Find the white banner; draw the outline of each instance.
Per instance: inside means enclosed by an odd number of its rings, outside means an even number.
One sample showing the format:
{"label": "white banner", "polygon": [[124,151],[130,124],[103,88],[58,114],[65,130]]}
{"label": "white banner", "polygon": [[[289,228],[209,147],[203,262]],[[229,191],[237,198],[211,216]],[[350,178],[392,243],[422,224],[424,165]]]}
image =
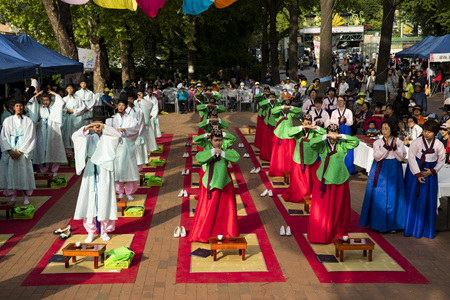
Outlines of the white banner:
{"label": "white banner", "polygon": [[337,51],[337,47],[340,40],[340,36],[332,36],[332,51]]}
{"label": "white banner", "polygon": [[96,50],[87,49],[81,48],[77,48],[78,50],[79,62],[83,63],[85,72],[86,71],[95,71],[97,66],[98,54]]}
{"label": "white banner", "polygon": [[318,68],[320,68],[320,35],[314,35],[313,38],[314,51],[317,64]]}
{"label": "white banner", "polygon": [[450,53],[430,53],[430,62],[446,62],[450,61]]}

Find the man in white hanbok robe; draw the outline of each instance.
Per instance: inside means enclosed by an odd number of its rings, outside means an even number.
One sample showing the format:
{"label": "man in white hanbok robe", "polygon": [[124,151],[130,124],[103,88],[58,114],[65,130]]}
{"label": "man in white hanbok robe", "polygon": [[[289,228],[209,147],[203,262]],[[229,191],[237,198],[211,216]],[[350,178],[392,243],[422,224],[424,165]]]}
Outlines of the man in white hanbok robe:
{"label": "man in white hanbok robe", "polygon": [[79,97],[74,94],[74,88],[72,84],[68,84],[66,88],[68,95],[63,98],[65,105],[63,112],[63,120],[62,135],[65,149],[68,157],[73,157],[73,150],[74,146],[71,138],[74,132],[83,126],[83,117],[85,106],[83,102]]}
{"label": "man in white hanbok robe", "polygon": [[135,146],[136,158],[139,172],[143,170],[143,165],[148,163],[148,154],[147,145],[145,142],[145,134],[146,132],[144,116],[143,112],[138,107],[134,105],[135,101],[133,97],[128,96],[128,106],[126,110],[126,114],[132,116],[138,122],[139,130],[138,136],[135,143],[136,147]]}
{"label": "man in white hanbok robe", "polygon": [[60,95],[52,91],[48,92],[56,98],[52,102],[50,95],[43,95],[41,100],[43,104],[39,104],[37,99],[43,92],[42,90],[27,103],[28,113],[30,117],[36,125],[36,150],[33,157],[33,164],[38,164],[40,168],[40,172],[43,173],[47,172],[50,167],[54,177],[56,177],[61,163],[66,163],[67,159],[64,146],[61,130],[63,110],[65,104]]}
{"label": "man in white hanbok robe", "polygon": [[151,125],[153,129],[155,137],[156,138],[158,138],[162,136],[160,128],[158,114],[159,114],[158,101],[156,97],[149,88],[148,93],[144,98],[144,99],[149,101],[152,103],[151,116],[152,114],[151,121]]}
{"label": "man in white hanbok robe", "polygon": [[24,195],[24,205],[29,204],[28,198],[32,193],[35,188],[35,182],[32,162],[33,154],[36,144],[36,133],[34,124],[32,120],[23,114],[24,107],[23,102],[17,101],[14,107],[15,115],[9,117],[4,120],[0,136],[0,147],[2,152],[2,156],[0,162],[0,189],[4,189],[4,196],[11,196],[11,201],[15,201],[17,196],[17,190],[22,190]]}
{"label": "man in white hanbok robe", "polygon": [[81,80],[80,85],[81,89],[76,92],[75,95],[78,98],[82,101],[85,107],[82,118],[83,120],[83,124],[86,125],[90,123],[90,119],[92,118],[92,110],[93,108],[96,104],[95,97],[93,92],[87,89],[87,85],[85,79]]}
{"label": "man in white hanbok robe", "polygon": [[[74,216],[74,220],[83,220],[83,225],[88,233],[88,237],[85,241],[89,243],[93,241],[96,230],[96,218],[100,225],[101,238],[106,241],[110,239],[108,233],[114,231],[115,227],[115,222],[118,218],[117,211],[116,197],[114,183],[114,161],[116,157],[116,151],[121,139],[121,133],[115,129],[98,121],[85,127],[81,128],[72,135],[75,153],[76,169],[77,175],[80,175],[84,169],[83,175]],[[94,130],[95,134],[89,134],[89,130]]]}
{"label": "man in white hanbok robe", "polygon": [[144,130],[144,140],[147,146],[148,154],[158,149],[156,139],[155,132],[152,125],[152,110],[154,105],[149,99],[144,97],[143,92],[138,92],[138,97],[134,103],[136,108],[137,107],[143,112],[145,125]]}
{"label": "man in white hanbok robe", "polygon": [[118,113],[111,118],[106,120],[106,124],[116,129],[122,133],[122,139],[117,149],[116,158],[114,162],[115,168],[115,179],[116,193],[120,195],[118,197],[122,199],[124,192],[129,200],[134,200],[132,195],[137,189],[137,182],[139,179],[139,174],[136,156],[136,142],[139,132],[139,125],[135,118],[127,114],[126,115],[127,100],[119,99],[118,104]]}

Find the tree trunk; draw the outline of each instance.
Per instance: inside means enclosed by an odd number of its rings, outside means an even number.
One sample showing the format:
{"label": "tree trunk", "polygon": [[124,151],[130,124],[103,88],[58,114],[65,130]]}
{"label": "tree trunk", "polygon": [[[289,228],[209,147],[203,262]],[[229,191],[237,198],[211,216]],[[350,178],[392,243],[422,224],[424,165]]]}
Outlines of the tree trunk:
{"label": "tree trunk", "polygon": [[[398,1],[394,0],[383,0],[383,21],[381,29],[381,34],[378,55],[377,70],[377,74],[375,82],[376,85],[385,85],[387,78],[389,65],[390,55],[391,43],[393,28],[394,15],[396,6]],[[386,90],[374,90],[372,102],[373,103],[379,102],[384,103],[386,102]]]}
{"label": "tree trunk", "polygon": [[[332,76],[332,11],[334,4],[335,0],[320,0],[321,16],[320,46],[319,64],[319,78],[325,78]],[[321,82],[319,92],[322,93],[324,92],[326,88],[331,86],[331,78],[328,81]]]}
{"label": "tree trunk", "polygon": [[120,57],[121,63],[122,69],[121,67],[122,73],[122,84],[126,82],[127,80],[131,81],[130,66],[131,65],[129,53],[128,53],[130,49],[130,41],[126,39],[119,41],[120,49]]}
{"label": "tree trunk", "polygon": [[269,57],[268,40],[268,36],[267,32],[268,26],[268,17],[269,19],[268,10],[268,0],[264,0],[264,4],[262,16],[262,35],[261,56],[261,81],[264,82],[265,80],[265,76],[266,70],[269,64]]}
{"label": "tree trunk", "polygon": [[132,40],[129,40],[129,49],[128,53],[129,59],[129,69],[130,79],[133,80],[138,80],[138,78],[136,78],[136,72],[134,56],[133,57],[134,49]]}
{"label": "tree trunk", "polygon": [[98,59],[96,68],[94,72],[94,90],[98,92],[103,92],[106,81],[110,79],[109,61],[106,47],[105,43],[104,38],[98,38],[97,34],[95,30],[99,25],[98,16],[93,17],[89,16],[88,22],[89,26],[89,40],[91,49],[96,50],[98,54]]}
{"label": "tree trunk", "polygon": [[78,60],[78,54],[73,31],[71,14],[70,11],[70,6],[60,0],[55,1],[53,0],[42,0],[47,14],[50,21],[58,43],[61,54],[74,60]]}
{"label": "tree trunk", "polygon": [[298,20],[299,16],[299,0],[291,0],[291,2],[288,6],[289,14],[290,18],[289,37],[289,66],[285,66],[289,69],[289,76],[291,77],[291,81],[297,82],[297,77],[298,70],[297,66],[298,60],[298,39],[297,39],[299,28],[299,24]]}
{"label": "tree trunk", "polygon": [[[195,77],[196,54],[195,42],[195,38],[193,38],[192,41],[188,42],[187,45],[188,51],[187,55],[188,69],[188,80],[190,81],[194,79]],[[194,16],[190,16],[191,20],[191,25],[194,31],[195,33],[196,31],[196,17]]]}
{"label": "tree trunk", "polygon": [[273,85],[276,85],[280,83],[279,61],[278,48],[278,42],[279,42],[277,29],[276,25],[277,23],[276,19],[278,11],[277,6],[277,0],[270,0],[269,3],[270,25],[269,34],[270,52],[271,66],[271,70],[273,77]]}

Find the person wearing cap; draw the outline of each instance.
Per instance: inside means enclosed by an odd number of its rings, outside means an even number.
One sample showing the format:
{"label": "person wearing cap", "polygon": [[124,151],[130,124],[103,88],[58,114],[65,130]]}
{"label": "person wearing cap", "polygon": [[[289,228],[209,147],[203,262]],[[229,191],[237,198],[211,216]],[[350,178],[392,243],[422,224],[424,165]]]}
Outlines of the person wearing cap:
{"label": "person wearing cap", "polygon": [[408,154],[408,164],[405,175],[406,199],[406,216],[404,232],[404,236],[413,236],[417,238],[425,237],[431,239],[435,237],[435,232],[438,192],[438,173],[445,163],[445,149],[443,144],[435,138],[439,130],[439,124],[434,121],[426,121],[423,126],[423,132],[422,136],[411,142]]}
{"label": "person wearing cap", "polygon": [[289,90],[293,90],[294,86],[291,82],[289,77],[286,77],[285,81],[286,81],[285,85],[283,86],[285,87]]}
{"label": "person wearing cap", "polygon": [[413,100],[416,104],[417,105],[421,106],[423,110],[423,114],[426,114],[427,110],[427,97],[423,91],[422,87],[419,81],[414,84],[414,92],[411,96],[411,100]]}
{"label": "person wearing cap", "polygon": [[377,139],[373,145],[373,155],[374,159],[367,182],[365,194],[359,222],[359,226],[364,227],[368,226],[373,230],[387,232],[404,229],[406,209],[405,187],[403,177],[402,163],[405,158],[407,153],[402,141],[396,137],[398,133],[398,128],[396,124],[390,121],[384,121],[381,127],[382,139]]}
{"label": "person wearing cap", "polygon": [[276,123],[272,140],[272,147],[270,161],[269,176],[283,176],[285,171],[290,171],[295,148],[295,140],[290,136],[288,134],[293,125],[293,118],[301,113],[301,109],[297,107],[292,106],[289,99],[283,101],[281,105],[274,107],[271,111],[271,113],[275,119]]}
{"label": "person wearing cap", "polygon": [[422,90],[425,90],[427,87],[427,82],[425,78],[423,77],[423,73],[420,69],[418,70],[417,70],[415,75],[416,75],[413,81],[415,87],[416,83],[420,83]]}
{"label": "person wearing cap", "polygon": [[187,108],[189,96],[188,92],[186,91],[185,90],[183,86],[182,85],[176,95],[176,97],[178,100],[179,113],[183,114],[187,113]]}
{"label": "person wearing cap", "polygon": [[348,230],[350,222],[351,206],[350,202],[349,173],[346,168],[345,159],[349,150],[356,148],[359,144],[359,139],[346,134],[339,133],[340,129],[338,124],[334,123],[327,126],[327,134],[317,136],[310,140],[311,149],[319,154],[321,159],[321,163],[316,173],[317,177],[319,183],[313,186],[311,206],[307,232],[308,242],[315,243],[321,243],[328,244],[333,242],[334,238],[342,238],[348,235]]}
{"label": "person wearing cap", "polygon": [[117,148],[121,140],[121,133],[117,130],[109,125],[105,125],[107,112],[104,106],[93,106],[93,117],[90,119],[91,123],[81,128],[72,135],[73,144],[75,145],[75,162],[77,175],[82,175],[82,179],[77,201],[74,217],[75,220],[83,220],[83,225],[88,234],[85,242],[90,243],[94,240],[94,236],[97,230],[100,229],[102,241],[106,241],[110,240],[109,233],[115,230],[115,220],[118,220],[114,178],[114,161],[116,157]]}
{"label": "person wearing cap", "polygon": [[66,87],[67,95],[62,99],[65,103],[63,114],[63,118],[62,135],[67,157],[73,157],[73,152],[74,146],[71,138],[73,133],[83,126],[83,115],[85,108],[83,101],[74,94],[74,88],[72,84],[68,84]]}
{"label": "person wearing cap", "polygon": [[23,191],[23,205],[29,204],[28,196],[31,196],[34,189],[36,189],[33,169],[32,160],[36,145],[36,131],[33,121],[28,117],[24,115],[24,98],[22,92],[17,92],[14,96],[14,103],[13,107],[14,115],[5,118],[0,134],[0,149],[2,153],[0,161],[0,189],[3,189],[3,194],[8,197],[11,197],[10,201],[16,201],[18,189]]}
{"label": "person wearing cap", "polygon": [[87,79],[83,74],[80,84],[80,90],[76,91],[75,96],[80,99],[84,103],[85,109],[84,107],[83,120],[83,124],[85,125],[89,124],[89,120],[85,120],[92,117],[92,109],[94,105],[96,105],[95,97],[93,92],[87,89]]}
{"label": "person wearing cap", "polygon": [[212,84],[211,89],[213,92],[217,92],[217,94],[220,90],[220,87],[217,81],[214,81]]}
{"label": "person wearing cap", "polygon": [[104,93],[100,98],[101,102],[101,105],[106,107],[106,109],[109,113],[111,115],[115,114],[114,113],[114,104],[113,99],[110,95],[110,89],[106,87],[105,86]]}
{"label": "person wearing cap", "polygon": [[259,82],[255,82],[255,86],[253,88],[252,86],[251,93],[251,98],[252,102],[254,100],[254,96],[260,94],[264,93],[262,92],[264,91],[260,88],[260,84]]}
{"label": "person wearing cap", "polygon": [[450,123],[450,118],[449,113],[450,105],[445,105],[439,109],[443,110],[442,111],[442,115],[443,115],[440,122],[441,125],[448,122]]}
{"label": "person wearing cap", "polygon": [[282,92],[280,96],[280,97],[282,101],[285,100],[290,100],[292,96],[291,95],[287,90],[286,86],[285,85],[282,90]]}
{"label": "person wearing cap", "polygon": [[319,164],[317,161],[317,153],[313,150],[311,148],[310,140],[318,136],[324,135],[327,132],[321,127],[312,125],[313,119],[312,115],[306,114],[303,118],[301,126],[291,128],[287,134],[295,139],[295,149],[293,154],[290,172],[291,172],[291,178],[289,187],[286,190],[282,197],[285,201],[290,202],[301,203],[304,196],[310,196],[312,193],[314,184],[319,184],[316,174]]}
{"label": "person wearing cap", "polygon": [[437,137],[442,143],[446,149],[446,163],[450,162],[449,161],[450,145],[449,144],[449,136],[450,124],[448,123],[444,123],[440,125],[440,128],[439,133]]}
{"label": "person wearing cap", "polygon": [[199,164],[203,165],[205,172],[200,182],[200,194],[189,236],[189,242],[200,242],[207,243],[210,237],[220,235],[228,237],[235,237],[239,236],[239,231],[237,219],[236,198],[232,180],[229,174],[228,167],[229,162],[238,163],[240,156],[235,150],[226,148],[227,143],[224,143],[223,132],[219,128],[210,134],[211,142],[211,149],[199,152],[195,155]]}
{"label": "person wearing cap", "polygon": [[[32,119],[36,126],[36,150],[33,156],[33,164],[39,165],[40,173],[45,173],[50,169],[53,174],[53,177],[56,177],[61,163],[66,163],[67,159],[61,130],[63,117],[64,102],[60,95],[50,90],[48,90],[45,94],[43,89],[35,96],[30,99],[27,105],[29,117]],[[54,96],[54,101],[52,101],[52,96]],[[37,101],[41,99],[41,104]]]}
{"label": "person wearing cap", "polygon": [[121,93],[119,98],[117,107],[118,111],[112,118],[106,120],[106,124],[120,131],[122,136],[121,142],[117,148],[116,157],[114,161],[114,168],[116,193],[117,193],[121,199],[126,193],[128,200],[134,200],[132,195],[137,189],[137,182],[139,179],[139,174],[135,148],[136,148],[136,142],[139,132],[139,125],[136,119],[126,113],[126,109],[128,105],[128,97],[126,93]]}
{"label": "person wearing cap", "polygon": [[423,110],[422,107],[419,105],[415,105],[413,108],[413,114],[412,114],[417,120],[417,124],[422,125],[425,121],[425,117],[421,115]]}

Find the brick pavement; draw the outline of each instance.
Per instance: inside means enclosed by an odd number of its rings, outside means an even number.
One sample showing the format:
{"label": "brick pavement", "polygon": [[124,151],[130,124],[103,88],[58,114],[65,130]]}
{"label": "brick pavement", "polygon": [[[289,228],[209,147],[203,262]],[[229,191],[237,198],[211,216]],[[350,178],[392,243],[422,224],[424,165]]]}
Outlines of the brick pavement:
{"label": "brick pavement", "polygon": [[[56,237],[51,232],[56,228],[64,226],[73,215],[79,186],[79,182],[69,189],[66,194],[0,262],[0,299],[200,299],[261,299],[265,298],[290,299],[352,299],[356,298],[375,299],[450,299],[450,287],[448,280],[450,271],[450,232],[439,232],[434,240],[424,239],[406,238],[400,233],[382,235],[430,281],[431,285],[385,284],[320,284],[294,239],[279,236],[279,227],[284,224],[284,220],[270,197],[258,197],[264,188],[259,176],[251,176],[248,172],[252,167],[251,161],[242,159],[240,165],[251,195],[260,215],[268,236],[286,279],[285,283],[251,283],[175,284],[176,266],[178,250],[178,240],[173,237],[173,229],[180,224],[181,198],[176,197],[183,184],[184,177],[179,175],[185,164],[183,156],[187,134],[197,132],[198,115],[189,114],[179,115],[171,114],[159,117],[163,132],[174,133],[172,144],[164,175],[165,183],[160,190],[135,284],[116,284],[22,287],[20,284],[49,248]],[[367,177],[358,173],[351,180],[352,206],[358,213],[361,209]],[[230,132],[235,133],[234,128],[256,123],[256,114],[245,112],[239,113],[223,113],[222,118],[231,124]],[[432,103],[431,107],[438,108],[442,97],[438,95]],[[242,156],[244,149],[236,148]]]}

